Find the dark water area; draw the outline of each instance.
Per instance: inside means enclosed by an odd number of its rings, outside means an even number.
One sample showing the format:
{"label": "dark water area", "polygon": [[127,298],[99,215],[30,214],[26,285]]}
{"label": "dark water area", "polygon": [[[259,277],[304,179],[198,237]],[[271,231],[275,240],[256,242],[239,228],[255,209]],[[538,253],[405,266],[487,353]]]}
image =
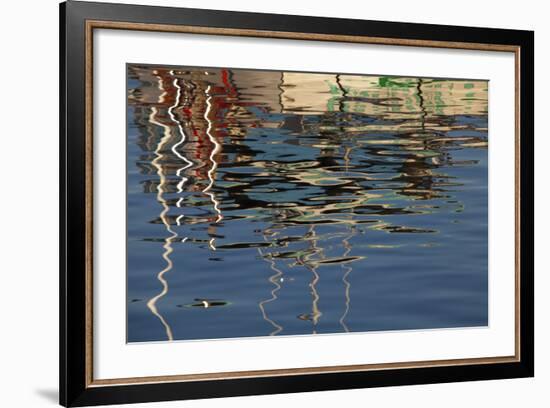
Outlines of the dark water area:
{"label": "dark water area", "polygon": [[183,67],[128,65],[127,156],[127,252],[128,342],[290,335],[484,326],[488,325],[488,169],[487,164],[488,82],[481,81]]}

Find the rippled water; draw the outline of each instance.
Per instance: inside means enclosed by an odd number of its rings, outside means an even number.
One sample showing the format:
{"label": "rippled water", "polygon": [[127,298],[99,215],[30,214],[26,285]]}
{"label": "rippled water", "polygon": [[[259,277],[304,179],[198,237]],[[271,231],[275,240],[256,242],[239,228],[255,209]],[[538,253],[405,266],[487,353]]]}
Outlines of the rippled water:
{"label": "rippled water", "polygon": [[487,81],[303,73],[210,68],[128,65],[127,219],[128,223],[128,342],[278,335],[483,326],[488,323],[487,248]]}

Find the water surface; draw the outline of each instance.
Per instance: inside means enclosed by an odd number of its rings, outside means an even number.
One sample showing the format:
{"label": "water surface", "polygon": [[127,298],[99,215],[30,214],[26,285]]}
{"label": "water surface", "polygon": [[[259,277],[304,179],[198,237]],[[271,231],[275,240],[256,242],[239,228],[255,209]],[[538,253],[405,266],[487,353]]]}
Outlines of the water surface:
{"label": "water surface", "polygon": [[212,68],[155,66],[132,64],[128,66],[128,127],[127,132],[128,338],[130,342],[218,338],[484,326],[488,324],[487,219],[487,81],[306,73]]}

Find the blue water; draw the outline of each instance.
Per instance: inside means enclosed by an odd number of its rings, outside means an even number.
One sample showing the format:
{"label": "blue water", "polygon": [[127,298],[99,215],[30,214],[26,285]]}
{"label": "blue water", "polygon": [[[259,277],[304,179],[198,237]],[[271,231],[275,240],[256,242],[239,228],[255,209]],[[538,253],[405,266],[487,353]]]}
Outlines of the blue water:
{"label": "blue water", "polygon": [[127,194],[127,256],[128,342],[309,334],[483,326],[488,325],[487,134],[487,82],[478,81],[307,74],[222,69],[128,65]]}

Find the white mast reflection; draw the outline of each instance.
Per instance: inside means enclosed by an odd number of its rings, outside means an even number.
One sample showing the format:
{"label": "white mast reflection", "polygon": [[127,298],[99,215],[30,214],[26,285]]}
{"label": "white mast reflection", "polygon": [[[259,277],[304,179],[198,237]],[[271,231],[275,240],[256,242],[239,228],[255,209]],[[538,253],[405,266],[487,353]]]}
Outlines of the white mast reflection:
{"label": "white mast reflection", "polygon": [[[187,177],[181,175],[181,173],[193,165],[191,161],[177,151],[177,148],[185,142],[187,138],[184,130],[180,122],[178,121],[173,112],[175,108],[179,106],[181,99],[181,88],[178,83],[177,78],[174,78],[172,84],[177,90],[175,103],[168,109],[168,113],[173,122],[175,123],[179,131],[181,137],[179,141],[171,147],[171,151],[180,159],[187,164],[177,170],[176,175],[181,178],[181,179],[177,186],[178,193],[181,193],[183,190],[183,185],[188,181]],[[177,206],[180,207],[181,205],[182,198],[180,198],[177,203]],[[173,70],[169,72],[173,77],[174,73]]]}
{"label": "white mast reflection", "polygon": [[[344,312],[339,320],[339,322],[343,329],[347,332],[349,332],[349,328],[345,322],[345,320],[349,312],[351,299],[350,296],[351,283],[347,279],[349,275],[353,270],[352,263],[345,263],[341,265],[344,272],[342,279],[343,284],[344,282],[345,290],[344,296],[345,298],[345,307]],[[343,256],[345,258],[349,255],[352,249],[352,246],[349,241],[356,233],[355,227],[352,222],[350,222],[349,226],[348,226],[351,232],[344,240],[343,238],[342,244],[345,249]],[[345,169],[347,173],[349,170],[350,154],[352,149],[346,146],[344,155]],[[353,215],[350,215],[350,221],[354,221],[353,220]]]}
{"label": "white mast reflection", "polygon": [[[348,264],[344,263],[341,268],[345,271],[342,277],[342,281],[345,286],[345,291],[344,295],[345,299],[345,308],[344,312],[339,320],[339,322],[343,329],[347,332],[349,332],[349,328],[345,322],[345,320],[349,312],[351,299],[350,296],[351,283],[347,279],[349,275],[353,270],[352,263]],[[356,234],[354,226],[350,226],[352,232],[351,232],[349,236],[345,238],[342,242],[345,250],[343,257],[347,257],[351,251],[352,246],[348,241]]]}
{"label": "white mast reflection", "polygon": [[[205,91],[206,97],[206,103],[207,107],[204,114],[204,119],[206,120],[207,124],[206,134],[211,142],[214,146],[214,148],[211,152],[209,158],[212,164],[212,166],[207,173],[209,181],[208,186],[203,191],[203,193],[207,194],[213,204],[214,209],[217,214],[217,217],[215,223],[219,223],[223,218],[221,211],[219,208],[219,203],[214,194],[210,190],[214,184],[215,178],[215,172],[218,165],[215,158],[216,154],[221,150],[221,146],[213,136],[211,132],[212,130],[212,122],[209,117],[212,107],[211,101],[212,97],[210,94],[211,86],[209,85]],[[211,238],[209,241],[209,246],[212,250],[216,250],[215,243],[215,238]]]}
{"label": "white mast reflection", "polygon": [[153,166],[157,169],[157,174],[160,180],[157,189],[157,199],[161,204],[163,209],[160,214],[160,218],[170,236],[165,238],[165,242],[163,246],[164,252],[162,256],[166,263],[166,267],[157,274],[157,279],[161,282],[162,288],[161,292],[152,298],[147,302],[147,306],[151,311],[161,322],[165,329],[167,337],[169,341],[173,341],[173,336],[171,328],[164,318],[159,312],[156,306],[157,301],[166,295],[169,289],[168,283],[163,276],[173,268],[173,264],[169,256],[173,251],[171,244],[178,234],[171,229],[167,215],[169,208],[166,201],[163,196],[166,177],[159,162],[163,156],[161,152],[163,146],[167,143],[171,136],[169,127],[159,122],[155,118],[158,112],[157,107],[152,107],[149,121],[154,124],[161,126],[164,130],[164,135],[155,149],[155,158],[152,162]]}
{"label": "white mast reflection", "polygon": [[[258,304],[264,320],[271,324],[275,329],[275,330],[270,333],[271,337],[279,333],[283,330],[283,327],[268,317],[267,313],[265,310],[265,305],[274,301],[278,299],[277,292],[281,289],[281,285],[279,282],[283,274],[283,272],[275,266],[275,262],[272,256],[268,260],[266,257],[258,246],[257,250],[262,259],[270,263],[270,269],[275,273],[269,277],[268,281],[274,286],[270,293],[272,297],[262,301]],[[266,236],[264,233],[264,241],[268,242],[267,241]],[[273,233],[272,237],[278,234],[277,233]]]}
{"label": "white mast reflection", "polygon": [[[172,243],[179,236],[171,227],[167,215],[169,210],[169,206],[163,196],[164,188],[167,183],[166,175],[163,170],[160,161],[164,156],[162,152],[163,147],[168,143],[172,135],[171,128],[157,120],[158,109],[152,106],[149,120],[150,122],[163,128],[163,136],[155,150],[156,158],[151,162],[156,169],[159,177],[159,184],[157,187],[157,199],[161,204],[163,209],[160,214],[160,218],[170,236],[165,238],[165,242],[163,246],[164,252],[162,256],[166,263],[166,267],[157,274],[157,279],[161,282],[162,288],[161,292],[152,298],[147,302],[147,306],[151,311],[161,322],[165,329],[168,340],[172,342],[173,338],[171,327],[159,312],[156,305],[158,301],[168,293],[169,289],[168,281],[163,277],[166,273],[173,269],[173,263],[169,256],[173,252]],[[182,179],[177,185],[178,193],[182,192],[184,183],[189,179],[180,174],[194,164],[177,151],[177,147],[186,141],[186,135],[181,125],[174,115],[174,109],[179,106],[181,99],[181,89],[175,77],[172,83],[177,90],[175,101],[168,109],[168,113],[171,119],[176,125],[180,134],[180,140],[172,146],[171,151],[186,164],[177,170],[176,175]],[[164,91],[159,98],[159,102],[163,102],[167,93],[162,86],[162,80],[159,76],[159,88]],[[180,215],[177,219],[177,225],[180,225],[180,220],[184,215]],[[178,208],[181,204],[181,197],[178,201]],[[174,72],[170,71],[170,75],[174,76]],[[185,242],[186,238],[181,241]]]}

